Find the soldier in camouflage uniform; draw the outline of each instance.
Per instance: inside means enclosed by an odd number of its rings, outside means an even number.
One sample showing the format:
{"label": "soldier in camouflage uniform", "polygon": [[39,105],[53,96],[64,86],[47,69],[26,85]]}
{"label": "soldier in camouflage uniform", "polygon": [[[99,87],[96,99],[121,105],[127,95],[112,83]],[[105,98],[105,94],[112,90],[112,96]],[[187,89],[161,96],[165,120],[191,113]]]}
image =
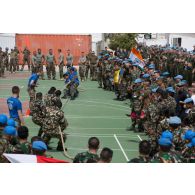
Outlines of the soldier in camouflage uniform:
{"label": "soldier in camouflage uniform", "polygon": [[61,129],[64,142],[66,141],[66,135],[63,131],[65,130],[68,125],[68,123],[65,117],[64,118],[64,113],[59,107],[58,102],[56,102],[56,104],[49,107],[46,107],[45,117],[43,121],[43,124],[42,129],[44,134],[43,139],[48,146],[50,139],[52,138],[56,138],[59,140],[58,143],[57,150],[62,151],[63,151],[63,149],[60,132],[60,127]]}
{"label": "soldier in camouflage uniform", "polygon": [[10,58],[10,67],[9,65],[10,70],[9,68],[10,73],[15,73],[16,71],[16,67],[17,53],[15,50],[11,49]]}
{"label": "soldier in camouflage uniform", "polygon": [[4,54],[5,56],[4,51],[3,53],[1,46],[0,49],[0,77],[4,77],[4,73],[5,69],[4,64]]}
{"label": "soldier in camouflage uniform", "polygon": [[15,54],[15,58],[16,70],[19,71],[19,53],[20,53],[17,47],[15,45],[14,50]]}
{"label": "soldier in camouflage uniform", "polygon": [[13,145],[10,144],[12,138],[16,136],[16,130],[15,128],[10,126],[6,126],[3,131],[3,134],[1,138],[0,139],[0,163],[6,163],[8,162],[6,158],[3,155],[3,153],[11,153],[9,152],[13,151]]}
{"label": "soldier in camouflage uniform", "polygon": [[7,71],[9,71],[9,52],[8,54],[9,48],[7,47],[5,48],[4,57],[4,66],[5,66]]}
{"label": "soldier in camouflage uniform", "polygon": [[99,88],[102,88],[103,82],[103,62],[101,61],[99,61],[97,65],[97,79],[99,86]]}
{"label": "soldier in camouflage uniform", "polygon": [[42,73],[39,75],[41,75],[41,79],[44,80],[44,77],[43,64],[45,60],[45,56],[41,53],[41,49],[38,49],[37,51],[36,58],[37,68],[37,72],[38,72]]}
{"label": "soldier in camouflage uniform", "polygon": [[55,68],[56,60],[54,55],[53,54],[53,50],[51,49],[49,49],[49,52],[47,56],[46,57],[46,65],[47,65],[46,67],[48,79],[51,80],[51,75],[52,77],[52,79],[55,80],[56,78],[56,72]]}
{"label": "soldier in camouflage uniform", "polygon": [[134,158],[129,161],[129,163],[149,163],[151,159],[150,155],[149,157],[151,150],[151,146],[150,142],[146,141],[148,140],[144,140],[140,142],[139,145],[139,156],[138,158]]}
{"label": "soldier in camouflage uniform", "polygon": [[79,74],[81,81],[84,81],[85,79],[86,63],[87,60],[85,54],[84,56],[84,52],[82,52],[81,57],[79,59]]}
{"label": "soldier in camouflage uniform", "polygon": [[90,160],[94,160],[96,163],[99,159],[99,157],[97,153],[99,148],[99,143],[100,145],[99,139],[95,137],[91,137],[88,141],[88,146],[89,150],[85,152],[80,153],[76,155],[73,161],[73,163],[85,163],[89,161]]}
{"label": "soldier in camouflage uniform", "polygon": [[30,52],[27,47],[25,47],[22,53],[23,53],[23,62],[21,70],[22,72],[24,69],[25,64],[27,63],[28,67],[28,71],[30,71]]}
{"label": "soldier in camouflage uniform", "polygon": [[58,62],[59,70],[60,80],[63,80],[63,75],[64,61],[64,56],[61,49],[58,49],[58,54],[59,54],[58,58]]}
{"label": "soldier in camouflage uniform", "polygon": [[46,107],[54,105],[53,104],[53,100],[55,97],[56,88],[55,87],[51,87],[47,94],[44,96],[44,103]]}
{"label": "soldier in camouflage uniform", "polygon": [[96,69],[98,58],[95,54],[95,52],[91,52],[93,53],[89,56],[90,70],[90,76],[91,80],[96,80],[96,75],[97,77],[96,73]]}
{"label": "soldier in camouflage uniform", "polygon": [[40,92],[39,91],[36,95],[36,99],[32,102],[32,108],[31,110],[32,120],[36,125],[40,126],[40,129],[38,135],[39,136],[41,137],[42,133],[43,133],[42,128],[43,122],[45,115],[46,108],[43,101],[42,93]]}
{"label": "soldier in camouflage uniform", "polygon": [[11,153],[20,154],[31,154],[31,144],[27,141],[29,133],[28,128],[25,126],[20,126],[17,131],[17,143],[12,149]]}
{"label": "soldier in camouflage uniform", "polygon": [[31,60],[31,69],[32,73],[38,73],[37,66],[37,55],[36,51],[33,51],[33,54]]}

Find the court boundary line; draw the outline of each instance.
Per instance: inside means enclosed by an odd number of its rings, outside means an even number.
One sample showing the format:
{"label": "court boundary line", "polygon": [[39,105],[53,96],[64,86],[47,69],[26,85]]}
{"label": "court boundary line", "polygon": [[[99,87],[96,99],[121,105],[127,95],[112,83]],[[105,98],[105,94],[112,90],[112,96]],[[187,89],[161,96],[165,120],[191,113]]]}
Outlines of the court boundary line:
{"label": "court boundary line", "polygon": [[115,133],[114,136],[114,137],[120,148],[126,160],[129,161],[129,159],[126,154],[118,139]]}
{"label": "court boundary line", "polygon": [[139,136],[141,135],[137,135],[137,137],[138,137],[141,142],[142,140],[143,139]]}

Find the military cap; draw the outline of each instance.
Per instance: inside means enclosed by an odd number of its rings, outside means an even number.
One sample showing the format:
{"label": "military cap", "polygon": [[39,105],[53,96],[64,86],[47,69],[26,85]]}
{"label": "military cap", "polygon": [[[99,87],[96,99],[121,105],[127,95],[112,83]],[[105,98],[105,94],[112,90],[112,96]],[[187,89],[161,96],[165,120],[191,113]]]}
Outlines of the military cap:
{"label": "military cap", "polygon": [[175,79],[181,79],[182,81],[183,77],[182,75],[178,75],[173,78]]}
{"label": "military cap", "polygon": [[16,128],[11,126],[6,126],[3,130],[3,134],[12,136],[16,136]]}
{"label": "military cap", "polygon": [[161,138],[166,138],[171,140],[172,142],[173,140],[173,136],[172,132],[168,131],[170,130],[165,130],[167,131],[162,132]]}
{"label": "military cap", "polygon": [[134,83],[141,83],[143,81],[139,78],[135,80]]}
{"label": "military cap", "polygon": [[8,126],[17,127],[18,123],[15,121],[13,120],[15,119],[10,118],[9,120],[8,118],[7,124]]}
{"label": "military cap", "polygon": [[157,88],[153,88],[152,91],[154,93],[156,93],[159,87],[155,87]]}
{"label": "military cap", "polygon": [[32,143],[32,147],[33,149],[42,150],[47,150],[47,148],[46,144],[42,141],[35,141]]}
{"label": "military cap", "polygon": [[181,124],[181,119],[179,117],[175,116],[174,117],[170,117],[168,120],[168,123],[171,124]]}
{"label": "military cap", "polygon": [[155,69],[155,65],[153,64],[151,64],[147,67],[150,69]]}
{"label": "military cap", "polygon": [[154,70],[154,73],[160,73],[160,71],[158,70]]}
{"label": "military cap", "polygon": [[193,99],[191,98],[186,98],[184,101],[185,104],[192,103],[194,104]]}
{"label": "military cap", "polygon": [[141,77],[144,78],[149,78],[151,76],[149,74],[145,74]]}
{"label": "military cap", "polygon": [[162,137],[158,140],[158,144],[161,146],[171,146],[172,145],[172,141],[168,138],[164,138]]}
{"label": "military cap", "polygon": [[0,114],[0,123],[4,125],[7,124],[7,120],[8,120],[6,115],[4,114]]}
{"label": "military cap", "polygon": [[189,148],[194,147],[195,145],[195,138],[192,138],[191,142],[187,145]]}
{"label": "military cap", "polygon": [[173,87],[168,87],[166,88],[167,92],[173,93],[177,93],[176,92]]}
{"label": "military cap", "polygon": [[169,76],[171,74],[168,72],[164,72],[163,71],[162,76]]}
{"label": "military cap", "polygon": [[189,129],[190,130],[187,130],[182,138],[184,139],[182,140],[187,140],[191,141],[194,136],[195,138],[195,132]]}

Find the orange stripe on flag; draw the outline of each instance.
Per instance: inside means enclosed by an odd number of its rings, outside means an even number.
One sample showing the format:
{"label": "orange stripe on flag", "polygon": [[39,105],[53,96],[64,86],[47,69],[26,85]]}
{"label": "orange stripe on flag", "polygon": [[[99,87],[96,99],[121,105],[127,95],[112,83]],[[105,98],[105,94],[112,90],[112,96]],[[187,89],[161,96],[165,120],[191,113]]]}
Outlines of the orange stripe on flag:
{"label": "orange stripe on flag", "polygon": [[143,60],[143,59],[140,53],[136,48],[132,48],[131,52],[135,55],[138,57],[136,58],[139,58],[142,62]]}

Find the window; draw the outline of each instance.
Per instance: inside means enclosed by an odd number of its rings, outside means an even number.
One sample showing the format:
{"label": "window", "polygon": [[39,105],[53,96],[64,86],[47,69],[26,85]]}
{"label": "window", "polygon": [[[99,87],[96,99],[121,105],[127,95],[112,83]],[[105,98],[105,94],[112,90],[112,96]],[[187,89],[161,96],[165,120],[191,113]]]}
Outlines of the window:
{"label": "window", "polygon": [[177,47],[181,47],[182,39],[183,38],[173,38],[173,46]]}

